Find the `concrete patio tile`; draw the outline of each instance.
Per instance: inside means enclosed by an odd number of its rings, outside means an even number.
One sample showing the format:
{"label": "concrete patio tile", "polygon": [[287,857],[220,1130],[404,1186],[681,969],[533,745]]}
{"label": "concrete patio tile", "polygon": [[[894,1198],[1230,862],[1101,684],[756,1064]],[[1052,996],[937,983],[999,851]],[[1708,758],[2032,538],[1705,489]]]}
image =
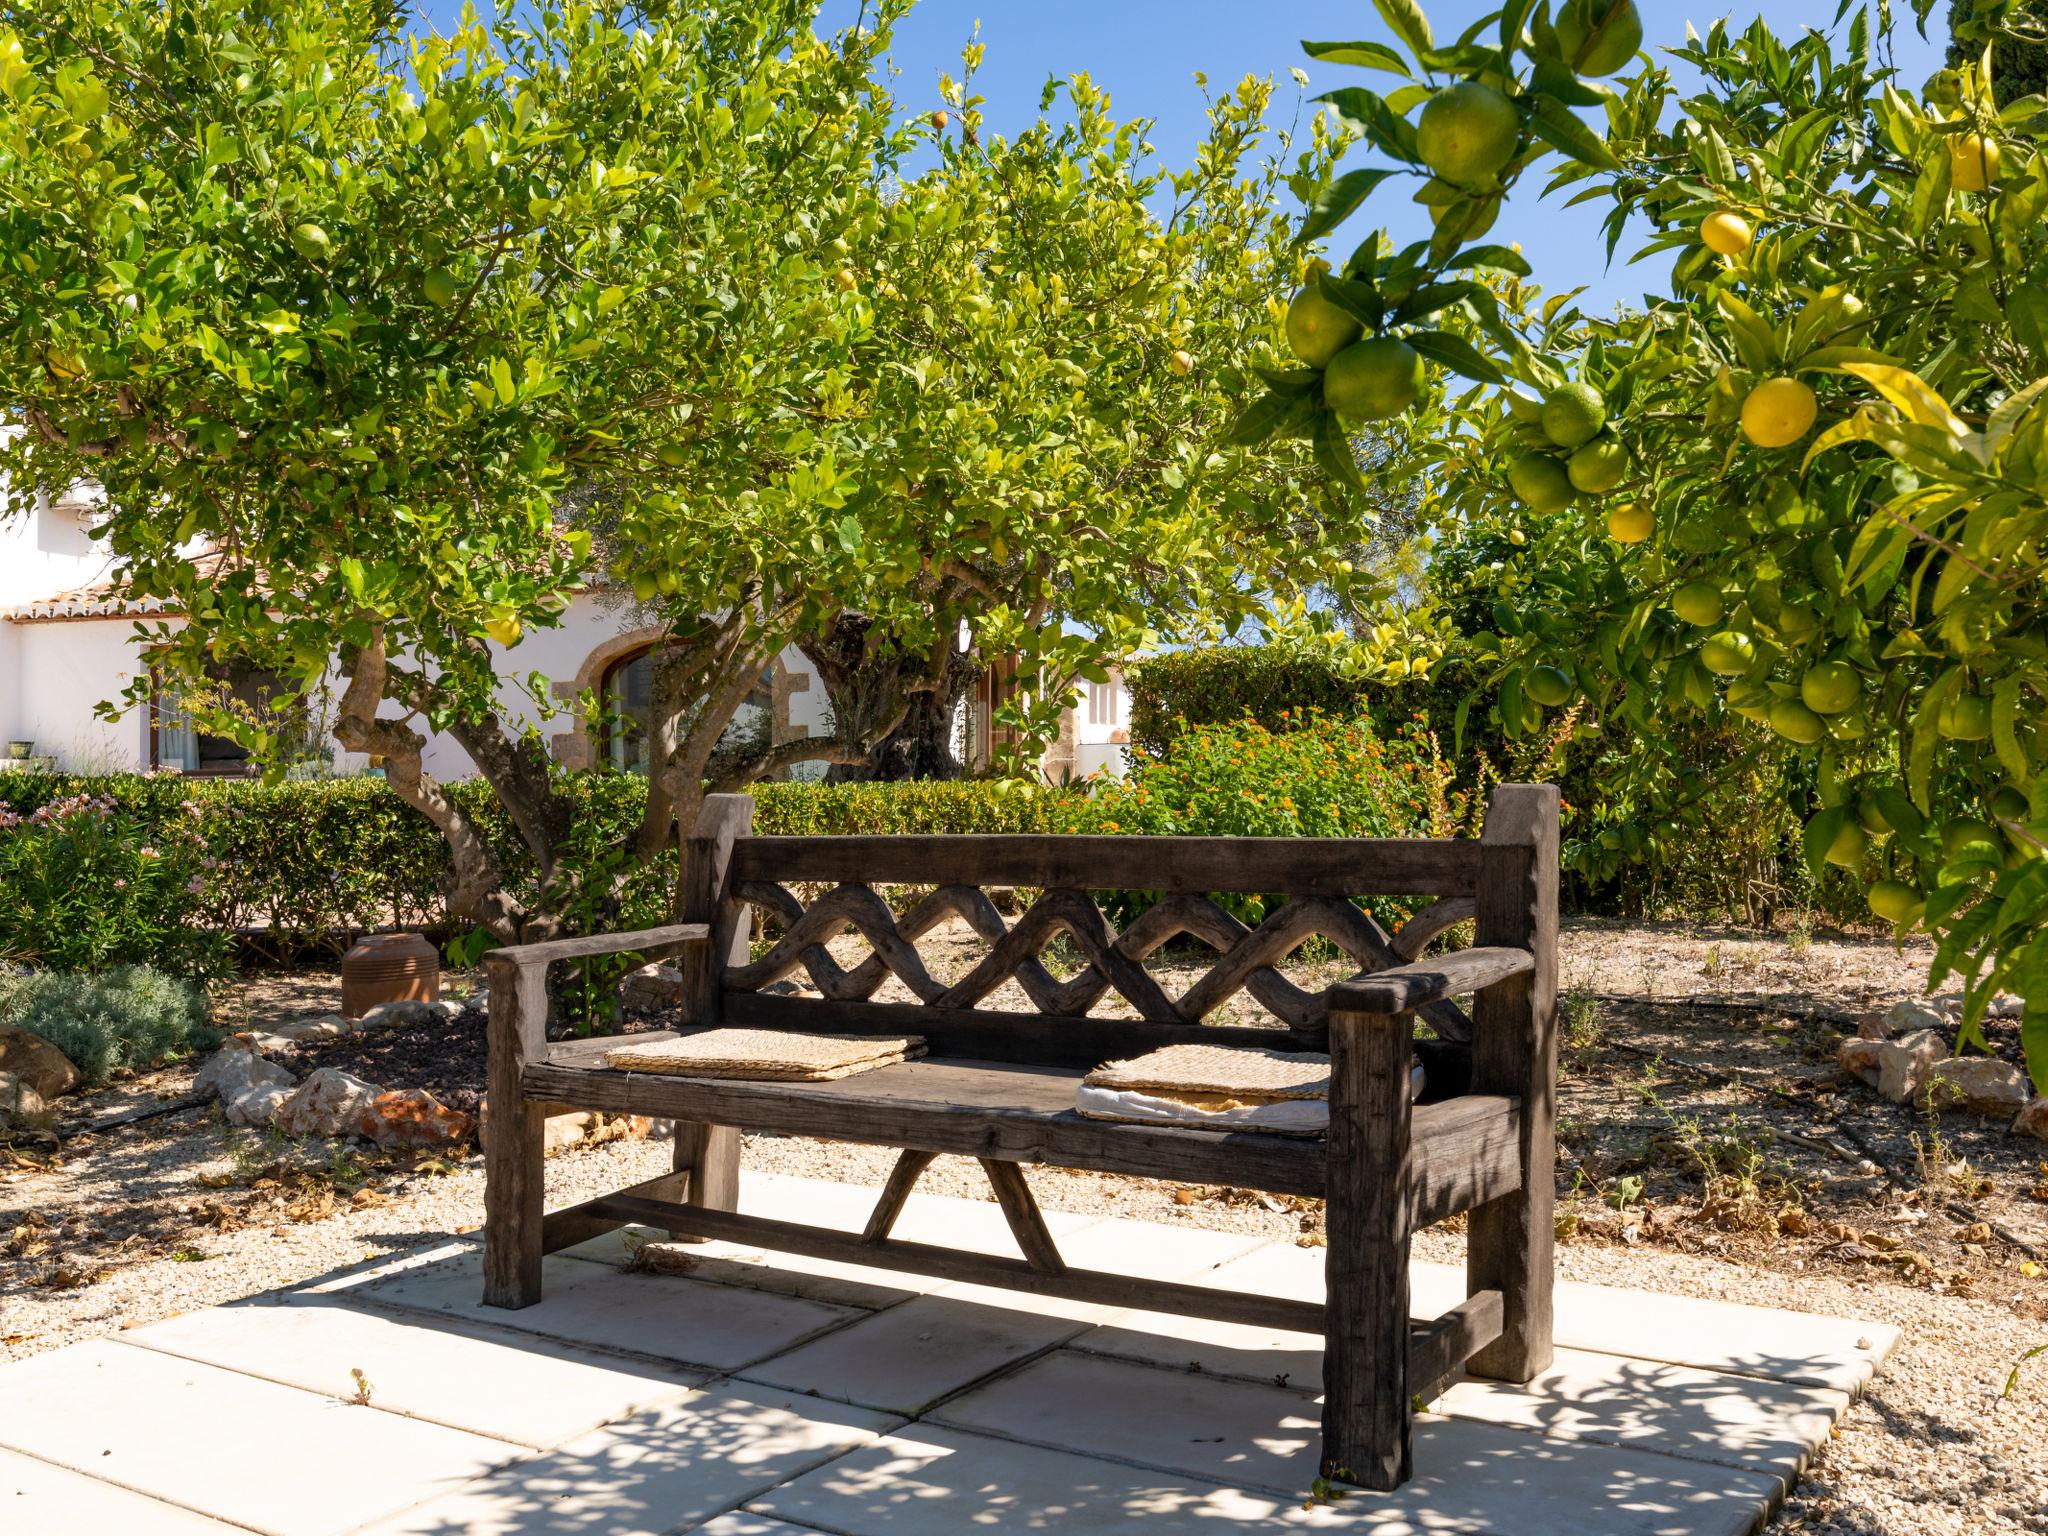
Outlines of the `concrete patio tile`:
{"label": "concrete patio tile", "polygon": [[1665,1454],[1795,1478],[1849,1405],[1850,1396],[1842,1391],[1573,1350],[1560,1350],[1551,1369],[1524,1386],[1462,1377],[1453,1380],[1433,1405],[1437,1413],[1534,1431],[1552,1439],[1636,1445]]}
{"label": "concrete patio tile", "polygon": [[742,1371],[744,1379],[912,1417],[939,1400],[988,1375],[1052,1347],[1086,1327],[1085,1322],[1030,1311],[987,1305],[972,1299],[940,1294],[921,1296]]}
{"label": "concrete patio tile", "polygon": [[948,1536],[1058,1532],[1060,1536],[1275,1536],[1298,1529],[1281,1518],[1282,1500],[1082,1456],[918,1424],[751,1500],[746,1510],[844,1536]]}
{"label": "concrete patio tile", "polygon": [[773,1519],[741,1512],[725,1514],[694,1529],[694,1536],[819,1536],[816,1532]]}
{"label": "concrete patio tile", "polygon": [[531,1335],[461,1331],[452,1321],[394,1317],[329,1297],[288,1305],[248,1302],[191,1313],[124,1334],[122,1341],[346,1399],[356,1391],[352,1371],[364,1373],[374,1407],[544,1449],[702,1384],[707,1375],[583,1352]]}
{"label": "concrete patio tile", "polygon": [[[1859,1392],[1897,1342],[1901,1331],[1888,1325],[1713,1300],[1560,1281],[1555,1289],[1555,1341],[1557,1346],[1855,1392]],[[1410,1268],[1414,1315],[1435,1316],[1464,1298],[1463,1270],[1444,1265],[1417,1263]]]}
{"label": "concrete patio tile", "polygon": [[505,1443],[110,1340],[98,1339],[0,1368],[0,1445],[271,1536],[331,1536],[455,1488],[506,1463],[517,1451]]}
{"label": "concrete patio tile", "polygon": [[858,1311],[731,1285],[714,1285],[681,1277],[623,1272],[604,1265],[551,1258],[544,1264],[543,1300],[528,1308],[510,1310],[482,1305],[481,1256],[470,1254],[424,1269],[398,1275],[359,1294],[371,1303],[444,1313],[484,1327],[512,1329],[573,1343],[627,1351],[682,1365],[730,1371],[787,1350],[824,1331],[867,1315]]}
{"label": "concrete patio tile", "polygon": [[656,1536],[689,1528],[834,1458],[870,1443],[901,1420],[793,1394],[725,1390],[694,1393],[591,1433],[547,1455],[518,1463],[493,1476],[374,1525],[361,1536],[568,1536],[572,1533],[601,1533],[605,1536]]}
{"label": "concrete patio tile", "polygon": [[[1174,1227],[1112,1218],[1091,1223],[1055,1239],[1067,1266],[1152,1279],[1204,1282],[1214,1269],[1257,1248],[1267,1240],[1254,1235],[1220,1232],[1192,1227]],[[996,1309],[1030,1312],[1097,1326],[1124,1318],[1127,1309],[974,1284],[958,1283],[943,1287],[937,1294],[974,1301]]]}
{"label": "concrete patio tile", "polygon": [[150,1536],[247,1536],[233,1527],[56,1466],[10,1452],[0,1452],[0,1524],[25,1536],[109,1536],[113,1533],[146,1533]]}
{"label": "concrete patio tile", "polygon": [[[724,1284],[732,1284],[837,1306],[873,1311],[902,1302],[944,1283],[936,1278],[898,1274],[834,1260],[781,1253],[721,1241],[675,1246],[693,1262],[689,1278]],[[557,1256],[626,1268],[638,1242],[670,1243],[667,1233],[637,1225],[600,1236],[561,1251]]]}
{"label": "concrete patio tile", "polygon": [[[1418,1530],[1482,1531],[1507,1536],[1558,1530],[1625,1536],[1680,1530],[1691,1536],[1740,1536],[1782,1494],[1780,1477],[1583,1442],[1556,1441],[1491,1424],[1431,1415],[1417,1421],[1414,1480],[1392,1495],[1349,1493],[1337,1507],[1350,1518],[1368,1524],[1412,1522]],[[1302,1393],[1174,1373],[1062,1351],[948,1403],[933,1416],[940,1423],[1046,1447],[1090,1454],[1299,1501],[1314,1483],[1321,1452],[1318,1404]]]}
{"label": "concrete patio tile", "polygon": [[[1069,1348],[1181,1370],[1197,1370],[1216,1376],[1271,1383],[1310,1393],[1322,1390],[1322,1335],[1194,1318],[1178,1314],[1131,1310],[1072,1340]],[[1322,1249],[1305,1250],[1288,1243],[1269,1243],[1190,1279],[1196,1284],[1251,1294],[1321,1301]]]}

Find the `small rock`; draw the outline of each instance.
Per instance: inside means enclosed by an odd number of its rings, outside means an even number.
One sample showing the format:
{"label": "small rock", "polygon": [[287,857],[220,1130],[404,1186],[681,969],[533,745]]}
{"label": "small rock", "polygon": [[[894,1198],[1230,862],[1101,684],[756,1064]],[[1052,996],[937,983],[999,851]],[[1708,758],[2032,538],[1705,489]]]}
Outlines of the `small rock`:
{"label": "small rock", "polygon": [[294,1137],[314,1136],[333,1137],[349,1134],[360,1110],[383,1091],[377,1085],[361,1080],[337,1068],[328,1067],[316,1070],[279,1105],[273,1120],[278,1129]]}
{"label": "small rock", "polygon": [[402,1000],[373,1007],[362,1016],[358,1026],[363,1029],[412,1027],[449,1020],[462,1013],[462,1005],[452,1001]]}
{"label": "small rock", "polygon": [[1884,1012],[1879,1010],[1868,1010],[1858,1015],[1856,1021],[1857,1027],[1856,1038],[1864,1040],[1886,1040],[1890,1038],[1890,1029]]}
{"label": "small rock", "polygon": [[2032,1099],[2019,1113],[2010,1126],[2010,1134],[2031,1136],[2048,1142],[2048,1096],[2040,1096]]}
{"label": "small rock", "polygon": [[43,1101],[55,1098],[75,1088],[81,1079],[77,1068],[56,1046],[40,1036],[14,1025],[0,1023],[0,1072],[13,1074],[33,1089]]}
{"label": "small rock", "polygon": [[351,1033],[358,1027],[338,1013],[328,1013],[294,1020],[277,1027],[272,1036],[295,1044],[308,1041],[338,1038]]}
{"label": "small rock", "polygon": [[2017,1019],[2023,1016],[2025,999],[2015,994],[2001,994],[1994,997],[1986,1007],[1985,1012],[1986,1017],[2005,1019]]}
{"label": "small rock", "polygon": [[1893,1041],[1853,1039],[1844,1042],[1837,1055],[1840,1066],[1877,1090],[1881,1096],[1893,1102],[1907,1102],[1930,1067],[1948,1055],[1945,1039],[1930,1029],[1920,1030]]}
{"label": "small rock", "polygon": [[470,1140],[474,1127],[472,1116],[444,1105],[425,1089],[410,1089],[380,1093],[356,1111],[353,1132],[387,1149],[452,1149]]}
{"label": "small rock", "polygon": [[[645,1116],[616,1114],[600,1111],[567,1111],[544,1119],[544,1155],[551,1156],[580,1145],[595,1145],[610,1141],[648,1139],[656,1134],[657,1122]],[[481,1106],[476,1133],[481,1146],[488,1147],[493,1123],[487,1098]],[[668,1128],[672,1135],[672,1121],[658,1122]]]}
{"label": "small rock", "polygon": [[622,1006],[649,1009],[677,1006],[682,999],[684,983],[680,971],[672,965],[656,962],[642,966],[626,976],[619,987]]}
{"label": "small rock", "polygon": [[1949,1057],[1933,1064],[1923,1076],[1919,1097],[1938,1109],[1959,1108],[1971,1113],[2003,1117],[2025,1109],[2032,1091],[2026,1074],[2011,1064],[1989,1056]]}
{"label": "small rock", "polygon": [[276,1113],[291,1093],[290,1084],[271,1081],[262,1081],[245,1086],[232,1093],[222,1093],[223,1115],[229,1124],[246,1127],[264,1127],[269,1125]]}
{"label": "small rock", "polygon": [[1941,1030],[1947,1027],[1955,1011],[1945,1005],[1945,1000],[1939,997],[1927,999],[1907,999],[1894,1004],[1885,1012],[1884,1021],[1890,1035],[1896,1037],[1922,1030]]}
{"label": "small rock", "polygon": [[194,1081],[194,1092],[201,1095],[217,1095],[225,1103],[260,1085],[277,1085],[289,1090],[297,1081],[291,1072],[260,1055],[251,1036],[232,1036],[199,1070]]}
{"label": "small rock", "polygon": [[35,1087],[15,1071],[0,1072],[0,1134],[18,1131],[43,1129],[49,1119],[49,1113],[43,1097]]}

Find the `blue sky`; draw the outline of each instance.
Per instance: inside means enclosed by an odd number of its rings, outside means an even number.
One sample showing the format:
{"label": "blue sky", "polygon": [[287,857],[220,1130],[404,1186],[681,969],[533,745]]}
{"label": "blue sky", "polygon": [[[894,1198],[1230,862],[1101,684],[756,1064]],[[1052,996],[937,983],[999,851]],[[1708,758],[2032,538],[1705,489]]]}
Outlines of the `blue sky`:
{"label": "blue sky", "polygon": [[[1192,77],[1205,72],[1213,90],[1225,89],[1250,72],[1281,81],[1280,116],[1291,116],[1294,87],[1286,72],[1297,65],[1310,74],[1309,95],[1347,83],[1384,88],[1392,77],[1311,62],[1299,52],[1301,38],[1392,40],[1369,0],[928,0],[922,0],[898,30],[894,51],[899,93],[913,109],[938,105],[937,84],[941,72],[959,73],[959,54],[978,22],[987,54],[977,82],[991,126],[1002,132],[1033,119],[1044,80],[1085,70],[1111,92],[1119,115],[1156,119],[1154,141],[1169,164],[1184,164],[1204,130],[1203,101]],[[1611,271],[1606,264],[1596,208],[1568,209],[1538,200],[1532,188],[1504,212],[1494,233],[1521,242],[1540,282],[1551,291],[1584,285],[1589,309],[1637,297],[1646,287],[1661,286],[1668,261],[1628,267],[1626,240]],[[1649,49],[1681,43],[1688,18],[1702,32],[1718,14],[1744,25],[1758,10],[1757,0],[1724,11],[1679,0],[1640,0]],[[1404,241],[1427,231],[1427,217],[1391,182],[1338,236],[1359,236],[1382,223]],[[1940,63],[1946,7],[1938,7],[1926,42],[1913,30],[1909,7],[1899,3],[1898,64],[1914,88]],[[1836,0],[1792,0],[1768,7],[1772,26],[1781,34],[1831,25]],[[1437,37],[1453,36],[1493,7],[1478,0],[1423,0]],[[460,13],[460,0],[417,0],[426,21],[446,23]],[[854,0],[827,0],[826,20],[843,22],[854,14]]]}

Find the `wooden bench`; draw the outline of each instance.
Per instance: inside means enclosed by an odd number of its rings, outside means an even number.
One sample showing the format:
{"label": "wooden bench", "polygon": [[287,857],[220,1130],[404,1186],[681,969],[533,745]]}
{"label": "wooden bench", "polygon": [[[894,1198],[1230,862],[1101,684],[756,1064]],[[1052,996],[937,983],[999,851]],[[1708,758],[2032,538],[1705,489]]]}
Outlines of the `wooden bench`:
{"label": "wooden bench", "polygon": [[[541,1299],[542,1255],[627,1224],[1073,1299],[1324,1335],[1323,1463],[1329,1475],[1388,1490],[1409,1476],[1412,1402],[1454,1370],[1524,1382],[1550,1364],[1558,793],[1551,785],[1501,785],[1477,841],[1017,836],[751,837],[751,800],[713,796],[685,847],[682,922],[670,927],[505,948],[491,953],[485,1302],[517,1309]],[[1070,1268],[1063,1261],[1018,1167],[1021,1162],[1249,1188],[1326,1200],[1325,1304]],[[929,1056],[830,1082],[767,1082],[630,1073],[605,1067],[606,1040],[547,1041],[547,967],[619,951],[674,958],[686,982],[681,1024],[925,1036]],[[1329,1053],[1329,1133],[1321,1139],[1099,1121],[1074,1112],[1077,1082],[1100,1062],[1187,1040]],[[741,1131],[823,1137],[902,1149],[860,1234],[738,1212]],[[543,1117],[567,1106],[675,1119],[673,1172],[615,1194],[543,1214]],[[890,1229],[924,1168],[942,1152],[978,1158],[1019,1244],[1017,1259],[893,1239]],[[1468,1300],[1436,1320],[1409,1320],[1409,1234],[1468,1211]],[[914,941],[957,916],[987,944],[986,957],[950,986],[927,973]],[[1356,960],[1361,974],[1311,994],[1275,968],[1311,934],[1323,934]],[[1144,969],[1145,957],[1183,933],[1221,951],[1211,971],[1176,999]],[[1158,892],[1159,901],[1118,935],[1088,891]],[[1349,898],[1363,895],[1434,898],[1391,935]],[[1274,1028],[1199,1022],[1241,988],[1276,1017]],[[1286,893],[1251,930],[1208,897],[1214,892]],[[1037,957],[1063,932],[1089,963],[1061,981]],[[1472,918],[1475,947],[1419,958],[1431,940]],[[1039,892],[1015,922],[1005,923],[984,888]],[[843,969],[824,944],[852,928],[873,953]],[[938,888],[900,916],[874,890],[888,885]],[[981,1006],[1008,981],[1020,984],[1032,1012]],[[780,934],[758,960],[748,940],[755,910]],[[1090,1011],[1113,991],[1140,1016],[1108,1019]],[[769,989],[801,967],[821,997]],[[920,1001],[874,1000],[892,975]],[[1412,1102],[1411,1065],[1421,1059],[1429,1086]],[[1469,1019],[1450,999],[1475,994]]]}

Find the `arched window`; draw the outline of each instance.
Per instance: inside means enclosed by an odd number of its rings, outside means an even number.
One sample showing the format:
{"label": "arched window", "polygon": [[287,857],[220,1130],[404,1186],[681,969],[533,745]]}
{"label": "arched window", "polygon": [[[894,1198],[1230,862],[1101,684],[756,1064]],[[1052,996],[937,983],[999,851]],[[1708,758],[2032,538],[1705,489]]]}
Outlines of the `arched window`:
{"label": "arched window", "polygon": [[[649,770],[649,746],[655,647],[649,646],[616,660],[604,674],[601,690],[604,709],[600,729],[600,760],[617,770],[645,775]],[[740,707],[720,739],[719,750],[735,750],[759,740],[765,745],[773,726],[772,669],[763,669],[756,689]]]}

